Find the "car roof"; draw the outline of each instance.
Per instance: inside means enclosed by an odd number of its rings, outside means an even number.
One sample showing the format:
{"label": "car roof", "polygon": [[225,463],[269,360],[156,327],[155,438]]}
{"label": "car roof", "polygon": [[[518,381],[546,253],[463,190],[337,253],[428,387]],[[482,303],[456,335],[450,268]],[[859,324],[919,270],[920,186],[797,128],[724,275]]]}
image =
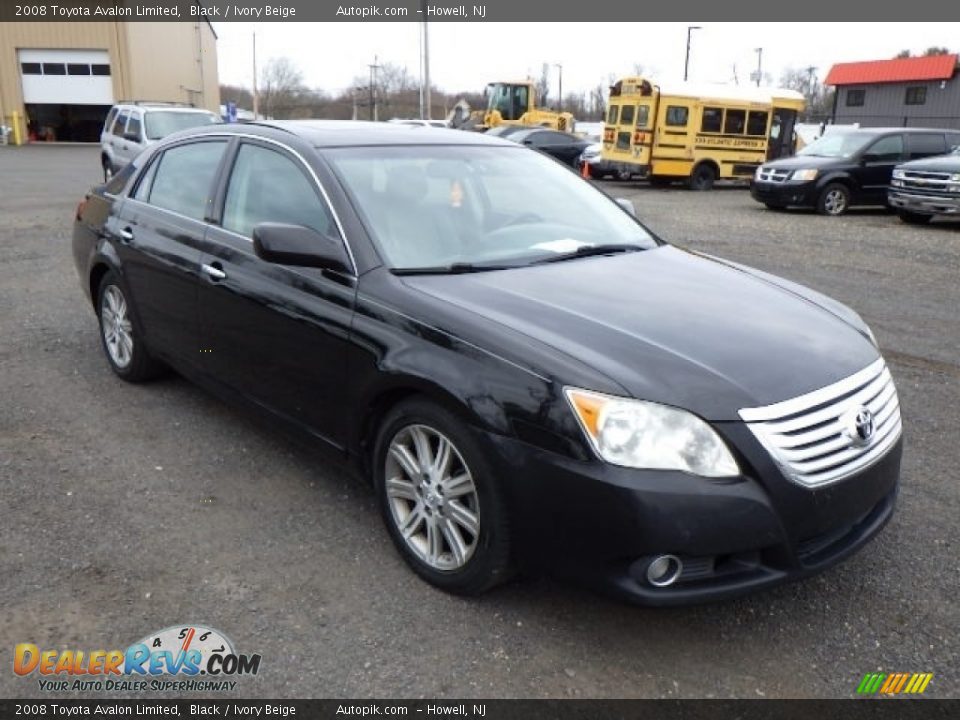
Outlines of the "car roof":
{"label": "car roof", "polygon": [[326,148],[364,146],[429,145],[474,145],[512,147],[512,143],[476,132],[383,122],[324,120],[285,120],[281,121],[259,121],[251,123],[210,125],[177,133],[178,138],[193,135],[233,133],[260,136],[280,141],[285,134],[296,136],[316,148]]}
{"label": "car roof", "polygon": [[850,128],[838,126],[834,127],[828,125],[827,128],[830,134],[853,134],[876,135],[891,133],[899,133],[904,132],[912,134],[923,133],[933,133],[958,132],[955,130],[936,128],[906,127],[886,127]]}
{"label": "car roof", "polygon": [[184,113],[200,113],[216,115],[213,111],[207,110],[206,108],[190,107],[160,103],[143,103],[121,102],[113,106],[117,109],[128,110],[138,109],[144,111],[158,111]]}

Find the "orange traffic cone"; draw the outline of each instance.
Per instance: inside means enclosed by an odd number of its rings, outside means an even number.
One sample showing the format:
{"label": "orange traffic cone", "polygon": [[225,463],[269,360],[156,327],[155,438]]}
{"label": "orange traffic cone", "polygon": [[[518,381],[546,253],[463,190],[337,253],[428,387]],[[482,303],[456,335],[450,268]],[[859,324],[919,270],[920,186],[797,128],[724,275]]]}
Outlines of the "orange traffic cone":
{"label": "orange traffic cone", "polygon": [[590,179],[591,175],[590,176],[589,163],[584,161],[581,165],[581,177],[586,179]]}

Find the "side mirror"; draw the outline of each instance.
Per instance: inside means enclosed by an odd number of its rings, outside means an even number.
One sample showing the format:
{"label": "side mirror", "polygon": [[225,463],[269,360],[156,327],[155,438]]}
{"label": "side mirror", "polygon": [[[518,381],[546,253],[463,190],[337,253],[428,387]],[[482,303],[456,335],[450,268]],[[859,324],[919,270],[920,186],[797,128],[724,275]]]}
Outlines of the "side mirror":
{"label": "side mirror", "polygon": [[331,237],[304,226],[276,223],[261,223],[253,229],[253,245],[256,255],[265,261],[278,264],[328,269],[338,271],[349,271],[350,262],[342,242],[337,238]]}
{"label": "side mirror", "polygon": [[531,145],[532,143],[532,141],[530,139],[526,139],[522,141],[522,144],[527,145]]}
{"label": "side mirror", "polygon": [[636,218],[637,216],[635,208],[632,202],[625,198],[615,198],[615,202],[625,211],[633,217]]}

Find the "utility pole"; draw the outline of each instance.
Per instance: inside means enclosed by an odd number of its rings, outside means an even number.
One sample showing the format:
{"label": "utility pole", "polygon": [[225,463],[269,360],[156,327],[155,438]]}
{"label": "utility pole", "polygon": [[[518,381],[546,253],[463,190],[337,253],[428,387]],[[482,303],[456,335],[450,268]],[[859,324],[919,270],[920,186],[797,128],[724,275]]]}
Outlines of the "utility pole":
{"label": "utility pole", "polygon": [[369,65],[370,71],[369,101],[370,103],[370,119],[378,122],[376,82],[376,71],[380,68],[377,56],[375,56],[373,64]]}
{"label": "utility pole", "polygon": [[[423,84],[422,88],[423,96],[423,101],[425,112],[425,119],[432,119],[431,94],[430,73],[428,24],[425,19],[422,24],[423,44]],[[425,18],[427,17],[427,0],[421,0],[421,9]],[[424,117],[423,113],[420,117]]]}
{"label": "utility pole", "polygon": [[563,65],[555,62],[554,66],[558,68],[559,74],[558,91],[559,95],[558,104],[558,112],[562,112],[563,110],[562,104],[563,100],[562,91],[562,83]]}
{"label": "utility pole", "polygon": [[688,80],[689,61],[691,44],[691,35],[692,31],[702,29],[702,26],[688,26],[687,31],[686,53],[685,57],[684,76],[684,81]]}
{"label": "utility pole", "polygon": [[258,120],[258,100],[259,102],[258,94],[257,73],[256,50],[256,34],[254,31],[253,36],[253,91],[252,96],[254,121]]}
{"label": "utility pole", "polygon": [[761,80],[762,76],[762,57],[763,47],[754,49],[758,56],[758,62],[756,74],[756,86],[760,87]]}

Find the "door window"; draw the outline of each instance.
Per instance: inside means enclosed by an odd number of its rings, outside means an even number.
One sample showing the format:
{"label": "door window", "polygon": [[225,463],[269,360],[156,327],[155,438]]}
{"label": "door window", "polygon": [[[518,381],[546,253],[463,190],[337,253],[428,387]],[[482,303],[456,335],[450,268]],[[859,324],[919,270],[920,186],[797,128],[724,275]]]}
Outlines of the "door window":
{"label": "door window", "polygon": [[899,161],[902,157],[903,153],[903,139],[901,135],[892,135],[880,139],[867,148],[863,156],[870,162],[886,163]]}
{"label": "door window", "polygon": [[139,142],[141,138],[141,121],[140,116],[136,114],[132,114],[129,119],[126,131],[126,134],[135,137],[136,141]]}
{"label": "door window", "polygon": [[327,207],[317,194],[313,183],[301,167],[286,155],[254,144],[246,143],[239,148],[228,185],[222,223],[224,228],[251,238],[255,226],[265,221],[305,226],[325,235],[338,236]]}
{"label": "door window", "polygon": [[216,173],[227,144],[226,141],[208,141],[176,146],[165,151],[159,161],[152,164],[156,166],[149,190],[148,203],[200,221],[205,219],[208,200]]}
{"label": "door window", "polygon": [[945,154],[947,150],[946,144],[943,135],[934,133],[928,134],[921,134],[912,135],[908,136],[909,152],[908,158],[913,159],[922,158],[937,155]]}
{"label": "door window", "polygon": [[123,136],[128,117],[128,112],[120,112],[117,116],[112,129],[112,134],[116,136]]}
{"label": "door window", "polygon": [[763,111],[750,111],[748,115],[747,128],[747,134],[754,136],[765,136],[768,119],[768,113]]}

